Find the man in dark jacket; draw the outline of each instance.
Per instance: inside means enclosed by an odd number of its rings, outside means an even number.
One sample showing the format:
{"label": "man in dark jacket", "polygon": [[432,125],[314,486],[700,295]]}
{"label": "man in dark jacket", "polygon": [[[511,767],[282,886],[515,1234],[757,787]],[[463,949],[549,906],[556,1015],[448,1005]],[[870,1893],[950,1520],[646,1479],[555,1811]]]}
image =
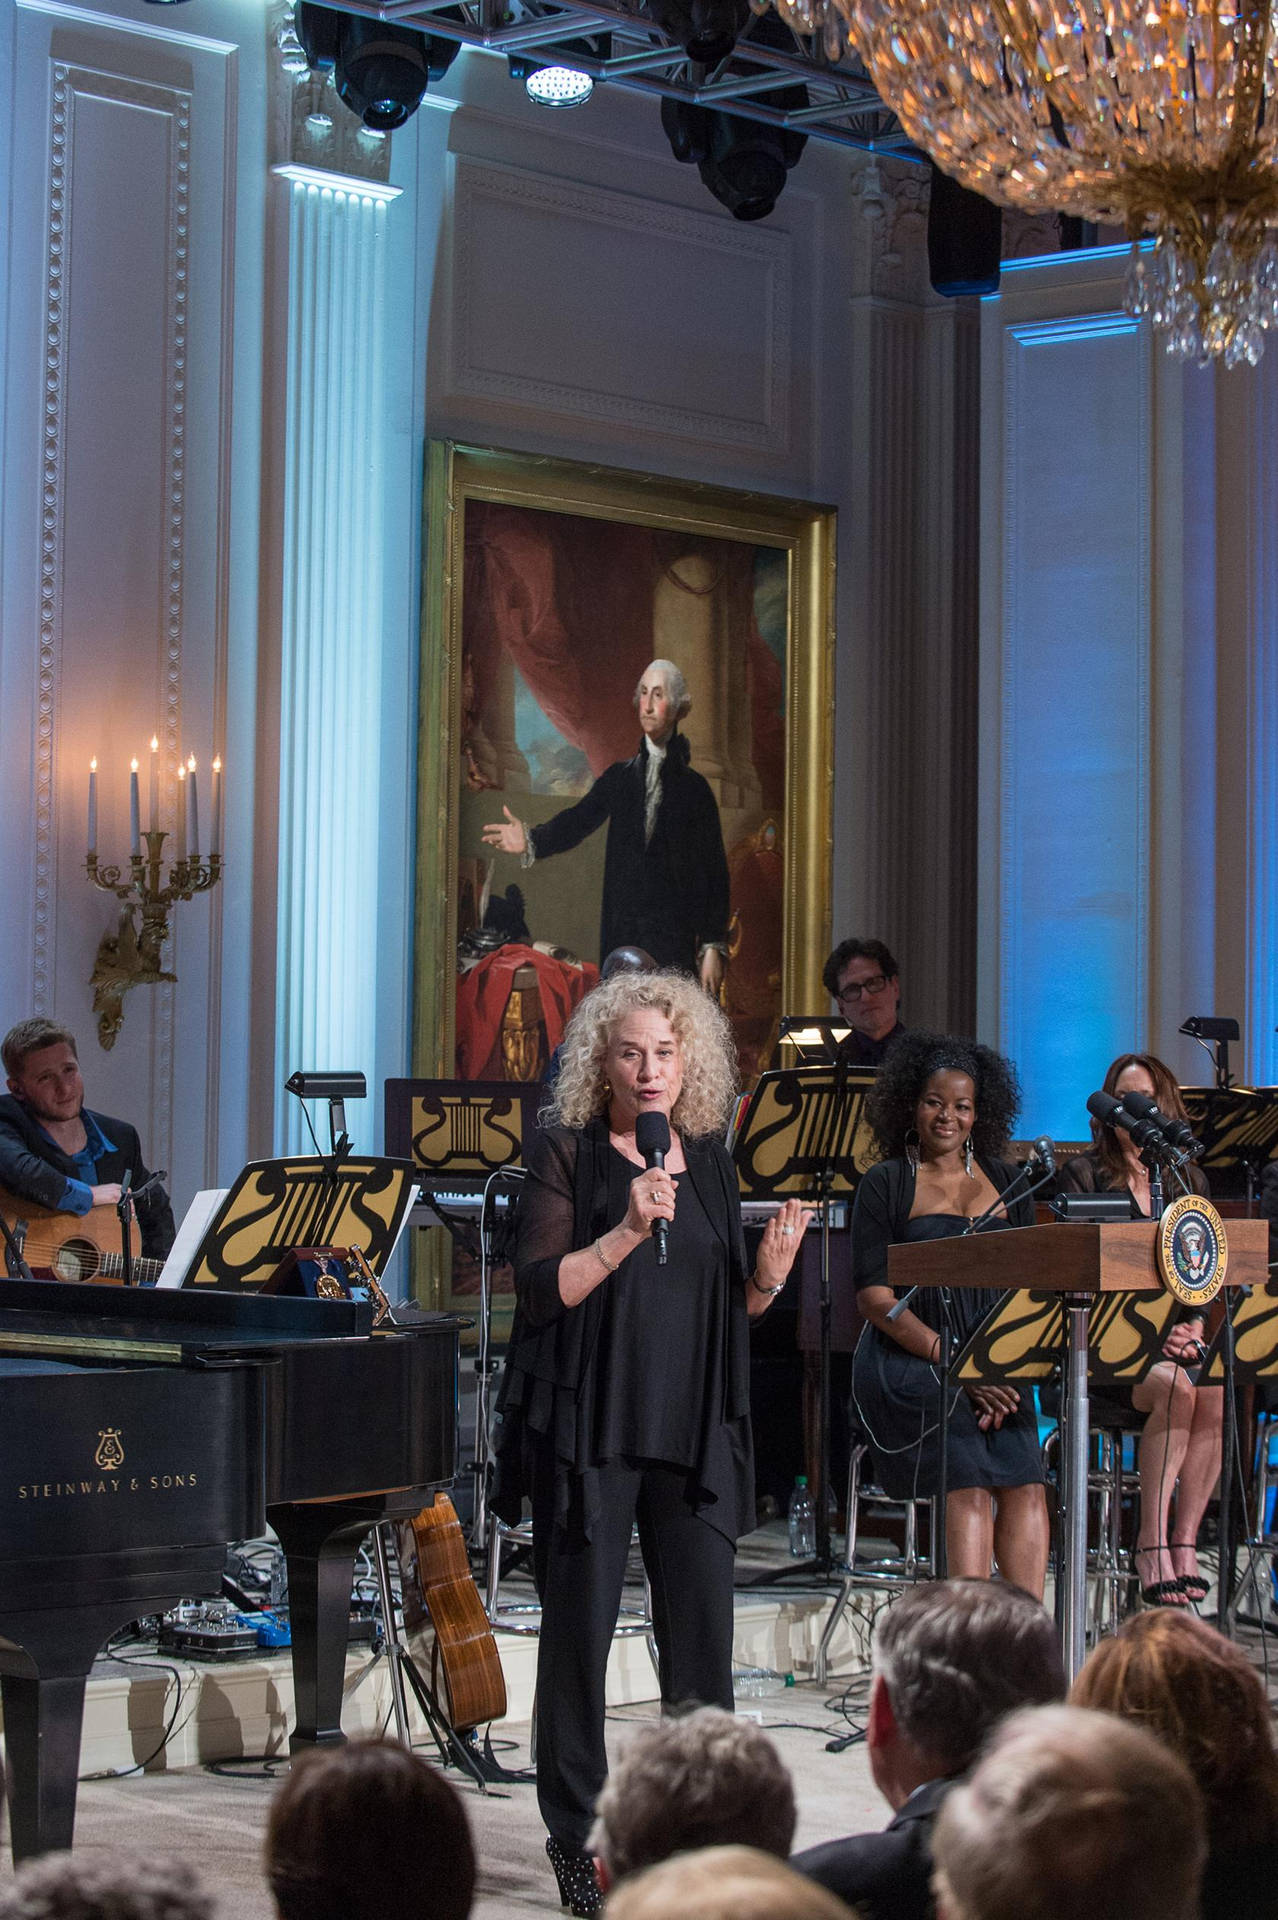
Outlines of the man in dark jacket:
{"label": "man in dark jacket", "polygon": [[572,849],[607,821],[600,941],[601,957],[621,945],[646,949],[658,966],[695,972],[710,991],[716,992],[722,980],[729,914],[729,880],[717,803],[707,781],[691,767],[688,743],[676,725],[691,705],[682,673],[671,661],[654,660],[641,678],[634,698],[643,736],[636,756],[607,767],[580,801],[530,828],[503,806],[505,821],[484,826],[484,843],[521,857],[524,865]]}
{"label": "man in dark jacket", "polygon": [[840,1056],[852,1067],[879,1067],[891,1043],[906,1030],[899,1017],[900,987],[898,963],[886,945],[877,939],[855,938],[844,939],[831,953],[823,970],[823,982],[829,995],[837,1001],[842,1018],[850,1029],[840,1047]]}
{"label": "man in dark jacket", "polygon": [[[11,1028],[0,1047],[10,1093],[0,1097],[0,1185],[15,1197],[52,1211],[83,1215],[92,1208],[118,1204],[127,1171],[131,1190],[141,1189],[150,1176],[144,1164],[137,1131],[127,1122],[87,1109],[74,1036],[66,1028],[37,1017]],[[172,1247],[175,1229],[169,1198],[158,1186],[138,1199],[136,1210],[143,1257],[162,1260]]]}
{"label": "man in dark jacket", "polygon": [[829,1842],[794,1856],[790,1865],[839,1896],[866,1920],[933,1920],[931,1833],[939,1806],[958,1778],[971,1766],[991,1729],[1015,1708],[1059,1701],[1065,1694],[1065,1678],[1055,1625],[1041,1606],[1020,1589],[996,1581],[956,1580],[912,1586],[880,1616],[873,1643],[873,1673],[866,1736],[873,1778],[894,1812],[886,1830]]}

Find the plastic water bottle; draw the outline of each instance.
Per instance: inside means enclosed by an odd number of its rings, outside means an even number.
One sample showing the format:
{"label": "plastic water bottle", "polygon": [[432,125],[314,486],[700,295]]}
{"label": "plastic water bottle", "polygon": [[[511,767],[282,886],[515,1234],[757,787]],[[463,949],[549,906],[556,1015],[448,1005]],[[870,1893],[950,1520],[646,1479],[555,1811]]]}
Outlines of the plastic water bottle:
{"label": "plastic water bottle", "polygon": [[796,1480],[789,1507],[789,1546],[791,1555],[797,1558],[809,1558],[815,1553],[815,1516],[813,1503],[806,1476],[800,1475]]}

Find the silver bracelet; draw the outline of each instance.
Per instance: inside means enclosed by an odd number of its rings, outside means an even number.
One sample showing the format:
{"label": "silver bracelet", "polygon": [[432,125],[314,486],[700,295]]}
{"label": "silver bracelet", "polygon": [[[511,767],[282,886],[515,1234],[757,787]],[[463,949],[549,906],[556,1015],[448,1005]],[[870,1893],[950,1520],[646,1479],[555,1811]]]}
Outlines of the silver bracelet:
{"label": "silver bracelet", "polygon": [[750,1284],[759,1294],[768,1297],[774,1297],[784,1291],[785,1281],[775,1286],[761,1286],[754,1275],[750,1275]]}
{"label": "silver bracelet", "polygon": [[598,1237],[593,1244],[592,1250],[600,1262],[609,1273],[615,1272],[619,1263],[611,1262],[603,1251],[601,1243],[601,1237]]}

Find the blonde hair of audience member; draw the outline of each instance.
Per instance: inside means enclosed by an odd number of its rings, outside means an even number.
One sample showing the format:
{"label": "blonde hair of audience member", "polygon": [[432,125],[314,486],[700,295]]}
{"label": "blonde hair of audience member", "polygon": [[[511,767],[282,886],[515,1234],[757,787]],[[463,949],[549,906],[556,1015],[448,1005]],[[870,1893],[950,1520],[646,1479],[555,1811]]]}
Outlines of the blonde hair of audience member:
{"label": "blonde hair of audience member", "polygon": [[1187,1767],[1155,1737],[1110,1715],[1065,1706],[1027,1709],[1005,1721],[970,1777],[953,1788],[941,1806],[933,1836],[934,1886],[940,1920],[1196,1920],[1206,1848],[1203,1803]]}
{"label": "blonde hair of audience member", "polygon": [[626,1880],[605,1902],[606,1920],[849,1920],[854,1911],[828,1891],[798,1874],[772,1855],[748,1846],[725,1846],[679,1854]]}
{"label": "blonde hair of audience member", "polygon": [[718,1005],[689,975],[670,970],[639,974],[619,973],[592,990],[572,1013],[561,1044],[561,1067],[543,1118],[577,1129],[608,1109],[607,1052],[614,1028],[632,1012],[652,1009],[669,1021],[679,1045],[682,1086],[670,1117],[671,1126],[681,1134],[697,1137],[721,1133],[730,1115],[737,1087],[736,1049],[731,1027]]}
{"label": "blonde hair of audience member", "polygon": [[17,1870],[13,1880],[0,1891],[0,1914],[7,1920],[213,1920],[215,1904],[195,1869],[183,1860],[167,1855],[95,1850],[89,1853],[53,1852],[25,1862]]}
{"label": "blonde hair of audience member", "polygon": [[675,1854],[711,1846],[748,1845],[784,1860],[789,1854],[797,1820],[792,1780],[774,1744],[757,1725],[716,1708],[701,1708],[689,1714],[663,1719],[639,1730],[626,1746],[600,1794],[588,1847],[596,1855],[601,1885],[606,1888]]}
{"label": "blonde hair of audience member", "polygon": [[467,1813],[456,1789],[420,1755],[389,1739],[373,1738],[310,1750],[294,1760],[272,1803],[264,1846],[266,1873],[281,1920],[443,1920],[466,1920],[473,1898],[476,1866]]}
{"label": "blonde hair of audience member", "polygon": [[1203,1796],[1212,1853],[1278,1840],[1278,1758],[1266,1688],[1244,1652],[1193,1613],[1161,1607],[1136,1615],[1094,1649],[1075,1679],[1069,1697],[1074,1705],[1102,1710],[1139,1725],[1159,1738],[1186,1763]]}

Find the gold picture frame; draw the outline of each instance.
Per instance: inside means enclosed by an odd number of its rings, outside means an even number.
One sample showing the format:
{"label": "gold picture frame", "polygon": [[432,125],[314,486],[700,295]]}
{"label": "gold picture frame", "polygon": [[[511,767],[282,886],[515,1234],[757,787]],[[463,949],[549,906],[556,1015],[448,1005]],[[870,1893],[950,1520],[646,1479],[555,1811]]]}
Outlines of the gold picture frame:
{"label": "gold picture frame", "polygon": [[[830,946],[833,761],[835,512],[830,506],[505,450],[435,440],[427,451],[419,716],[413,1050],[414,1075],[448,1077],[454,1072],[461,758],[462,662],[466,512],[472,501],[665,530],[705,540],[728,540],[776,550],[785,556],[784,778],[781,1009],[804,1012],[824,1004],[820,972]],[[507,878],[520,880],[516,861]]]}

